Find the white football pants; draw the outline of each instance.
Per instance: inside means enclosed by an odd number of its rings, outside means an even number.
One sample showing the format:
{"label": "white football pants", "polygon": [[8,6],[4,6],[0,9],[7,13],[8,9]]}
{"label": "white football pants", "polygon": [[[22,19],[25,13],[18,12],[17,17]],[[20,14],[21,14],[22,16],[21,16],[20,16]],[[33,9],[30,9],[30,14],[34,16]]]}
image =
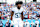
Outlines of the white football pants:
{"label": "white football pants", "polygon": [[15,27],[23,27],[23,22],[21,18],[15,18],[14,17],[13,22],[11,22],[14,26]]}

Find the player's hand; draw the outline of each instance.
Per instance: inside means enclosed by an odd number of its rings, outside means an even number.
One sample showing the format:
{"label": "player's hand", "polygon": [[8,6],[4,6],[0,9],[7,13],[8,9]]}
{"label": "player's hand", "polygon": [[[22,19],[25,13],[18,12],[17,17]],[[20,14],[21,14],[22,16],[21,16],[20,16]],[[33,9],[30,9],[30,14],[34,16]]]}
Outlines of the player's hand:
{"label": "player's hand", "polygon": [[11,19],[11,24],[14,25],[13,21]]}

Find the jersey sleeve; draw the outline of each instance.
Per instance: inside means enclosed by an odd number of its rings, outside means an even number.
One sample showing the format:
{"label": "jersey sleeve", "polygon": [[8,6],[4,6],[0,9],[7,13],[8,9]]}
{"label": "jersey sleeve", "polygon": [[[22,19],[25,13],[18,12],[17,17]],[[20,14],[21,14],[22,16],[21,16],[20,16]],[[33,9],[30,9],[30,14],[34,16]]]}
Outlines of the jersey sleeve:
{"label": "jersey sleeve", "polygon": [[24,13],[25,10],[22,6],[22,10]]}
{"label": "jersey sleeve", "polygon": [[12,8],[12,11],[15,11],[15,8]]}

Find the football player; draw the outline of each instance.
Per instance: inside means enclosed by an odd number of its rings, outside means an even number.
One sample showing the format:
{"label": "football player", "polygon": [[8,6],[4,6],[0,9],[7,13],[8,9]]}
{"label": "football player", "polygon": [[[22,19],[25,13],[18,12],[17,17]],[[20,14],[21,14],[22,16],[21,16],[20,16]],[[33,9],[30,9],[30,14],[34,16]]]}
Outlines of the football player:
{"label": "football player", "polygon": [[30,27],[30,25],[28,21],[26,19],[25,26],[26,27]]}
{"label": "football player", "polygon": [[39,27],[39,22],[37,17],[35,23],[36,27]]}
{"label": "football player", "polygon": [[5,25],[5,27],[10,27],[10,24],[8,20]]}
{"label": "football player", "polygon": [[13,24],[14,22],[14,27],[23,27],[23,7],[22,6],[23,2],[21,1],[17,1],[16,3],[16,7],[14,8],[12,8],[11,17],[11,23]]}
{"label": "football player", "polygon": [[31,21],[31,27],[36,27],[33,25],[35,25],[33,21]]}
{"label": "football player", "polygon": [[1,20],[0,21],[0,27],[3,27],[3,24]]}

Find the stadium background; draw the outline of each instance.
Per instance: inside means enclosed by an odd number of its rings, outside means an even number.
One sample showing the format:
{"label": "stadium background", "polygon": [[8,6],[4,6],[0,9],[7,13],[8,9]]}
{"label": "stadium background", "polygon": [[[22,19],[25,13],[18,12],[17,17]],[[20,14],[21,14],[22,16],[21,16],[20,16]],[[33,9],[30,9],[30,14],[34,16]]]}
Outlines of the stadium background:
{"label": "stadium background", "polygon": [[[33,2],[33,0],[0,0],[0,3],[7,3],[8,5],[8,6],[13,4],[14,7],[16,1],[23,1],[23,2],[26,6],[26,2],[27,3]],[[4,24],[3,27],[5,27],[5,25],[7,21],[8,20],[1,20],[3,23]],[[35,24],[35,20],[33,20],[28,19],[28,21],[30,24],[32,20],[33,21]],[[37,2],[40,2],[40,0],[37,0]],[[22,21],[27,21],[25,19]],[[40,22],[40,19],[37,20]],[[9,22],[11,23],[11,19]],[[31,27],[31,25],[29,26]]]}

